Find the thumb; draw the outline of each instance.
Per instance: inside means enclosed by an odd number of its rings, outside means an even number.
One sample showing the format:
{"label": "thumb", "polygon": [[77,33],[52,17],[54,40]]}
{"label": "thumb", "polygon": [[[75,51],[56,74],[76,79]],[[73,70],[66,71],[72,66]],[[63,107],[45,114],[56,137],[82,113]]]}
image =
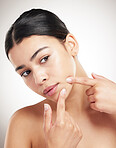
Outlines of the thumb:
{"label": "thumb", "polygon": [[46,134],[49,130],[50,130],[52,122],[52,110],[49,104],[44,104],[44,122],[43,126],[44,124],[44,130]]}
{"label": "thumb", "polygon": [[91,74],[94,79],[98,79],[96,78],[101,79],[106,79],[106,78],[100,75],[98,75],[94,73]]}

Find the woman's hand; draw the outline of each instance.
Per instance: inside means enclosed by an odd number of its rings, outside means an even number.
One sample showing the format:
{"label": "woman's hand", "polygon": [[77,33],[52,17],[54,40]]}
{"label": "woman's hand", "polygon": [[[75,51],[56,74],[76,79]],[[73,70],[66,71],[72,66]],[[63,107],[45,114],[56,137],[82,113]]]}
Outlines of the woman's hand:
{"label": "woman's hand", "polygon": [[51,108],[48,104],[44,104],[44,127],[45,139],[47,147],[48,148],[76,148],[76,147],[81,139],[82,138],[82,134],[77,124],[68,113],[68,112],[65,111],[65,101],[66,91],[64,88],[60,93],[57,105],[57,115],[56,120],[54,124],[52,124],[52,112]]}
{"label": "woman's hand", "polygon": [[87,77],[83,77],[75,78],[71,77],[67,79],[67,82],[72,83],[81,84],[85,85],[90,86],[90,88],[86,90],[86,94],[88,97],[88,99],[90,103],[90,107],[95,110],[98,111],[107,113],[112,114],[116,114],[116,83],[113,82],[102,76],[98,75],[92,73],[92,77],[95,79],[92,79]]}

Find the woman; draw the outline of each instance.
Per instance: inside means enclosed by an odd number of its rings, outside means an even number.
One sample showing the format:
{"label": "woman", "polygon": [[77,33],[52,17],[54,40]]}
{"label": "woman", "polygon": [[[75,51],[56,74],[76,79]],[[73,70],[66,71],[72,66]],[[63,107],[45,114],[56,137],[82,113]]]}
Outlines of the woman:
{"label": "woman", "polygon": [[46,98],[45,100],[34,105],[23,108],[14,113],[10,121],[6,136],[5,144],[5,148],[54,148],[100,148],[115,148],[116,146],[116,84],[109,80],[101,76],[92,73],[93,79],[88,78],[88,77],[78,60],[77,56],[78,54],[78,44],[75,38],[68,30],[63,22],[54,14],[48,11],[40,9],[33,9],[23,13],[14,23],[9,30],[6,37],[5,46],[7,56],[13,65],[17,73],[21,76],[28,87],[38,94]]}

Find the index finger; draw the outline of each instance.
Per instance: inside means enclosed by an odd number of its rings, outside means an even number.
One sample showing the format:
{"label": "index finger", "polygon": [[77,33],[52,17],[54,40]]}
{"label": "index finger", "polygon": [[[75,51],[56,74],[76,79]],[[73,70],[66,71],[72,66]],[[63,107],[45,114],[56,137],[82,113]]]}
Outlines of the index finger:
{"label": "index finger", "polygon": [[80,84],[90,86],[94,86],[96,83],[96,79],[94,79],[86,77],[77,77],[79,78],[74,77],[70,77],[66,79],[67,82],[72,83]]}
{"label": "index finger", "polygon": [[59,121],[63,121],[65,112],[65,101],[66,93],[66,89],[62,89],[59,95],[59,96],[57,104],[57,116],[56,120]]}

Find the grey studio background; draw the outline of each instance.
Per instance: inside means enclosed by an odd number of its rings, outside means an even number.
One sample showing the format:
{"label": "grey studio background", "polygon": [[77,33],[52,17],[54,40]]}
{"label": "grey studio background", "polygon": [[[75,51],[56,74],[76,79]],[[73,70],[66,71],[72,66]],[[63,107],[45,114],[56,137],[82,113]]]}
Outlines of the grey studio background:
{"label": "grey studio background", "polygon": [[115,68],[116,58],[116,46],[115,48],[116,40],[116,0],[56,0],[1,0],[0,3],[0,148],[3,148],[6,130],[8,125],[9,120],[12,114],[17,110],[23,107],[39,102],[44,99],[27,88],[22,79],[15,72],[11,64],[6,57],[4,50],[4,43],[5,35],[7,31],[11,25],[21,13],[27,10],[34,8],[41,8],[49,10],[53,12],[59,16],[63,20],[70,31],[70,32],[74,34],[79,44],[79,52],[78,57],[83,67],[87,73],[90,78],[93,71],[97,74],[103,75],[111,80],[116,82],[116,72]]}

